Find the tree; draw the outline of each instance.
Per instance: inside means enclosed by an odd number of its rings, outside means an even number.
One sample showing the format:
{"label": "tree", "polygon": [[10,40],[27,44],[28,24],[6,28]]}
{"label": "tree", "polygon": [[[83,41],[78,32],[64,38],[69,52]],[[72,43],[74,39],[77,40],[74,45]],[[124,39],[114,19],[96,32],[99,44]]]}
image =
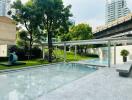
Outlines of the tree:
{"label": "tree", "polygon": [[28,49],[28,44],[29,40],[27,31],[23,30],[21,32],[20,30],[17,34],[17,42],[18,46],[23,46],[25,50],[25,54]]}
{"label": "tree", "polygon": [[66,29],[60,28],[58,34],[56,34],[60,37],[61,41],[71,41],[72,39],[71,34],[69,34],[69,30],[74,24],[71,20],[68,25],[68,29],[64,30]]}
{"label": "tree", "polygon": [[33,36],[38,33],[36,33],[36,30],[38,30],[38,24],[40,23],[37,19],[39,18],[38,14],[39,15],[36,10],[36,9],[33,5],[33,4],[32,0],[29,0],[26,4],[22,4],[20,0],[16,0],[18,1],[13,2],[12,8],[15,9],[16,13],[15,14],[11,13],[11,11],[8,12],[16,22],[16,23],[21,25],[25,27],[28,33],[29,41],[30,57],[31,59],[31,51],[33,43]]}
{"label": "tree", "polygon": [[[71,32],[67,33],[71,35],[71,39],[74,40],[84,40],[93,39],[92,28],[87,24],[82,24],[84,23],[80,24],[79,24],[75,26],[71,27],[70,31]],[[88,46],[87,45],[85,46],[78,46],[78,53],[82,53],[83,51],[84,48],[85,50],[85,54]]]}
{"label": "tree", "polygon": [[92,29],[88,24],[82,24],[84,23],[80,24],[79,24],[75,26],[71,27],[69,34],[70,33],[72,37],[72,40],[85,40],[92,39],[93,38]]}
{"label": "tree", "polygon": [[63,1],[61,0],[34,0],[34,4],[36,5],[36,8],[38,8],[38,11],[40,15],[40,16],[39,20],[40,19],[42,23],[38,26],[41,28],[42,31],[42,29],[47,33],[48,37],[48,43],[49,55],[49,59],[48,57],[49,62],[52,62],[52,39],[53,35],[59,31],[60,28],[61,30],[61,28],[66,30],[67,29],[68,31],[69,17],[73,16],[72,15],[70,12],[71,5],[66,6],[66,8],[63,4]]}
{"label": "tree", "polygon": [[67,33],[66,34],[62,34],[61,37],[61,41],[71,41],[72,39],[72,38],[71,34]]}

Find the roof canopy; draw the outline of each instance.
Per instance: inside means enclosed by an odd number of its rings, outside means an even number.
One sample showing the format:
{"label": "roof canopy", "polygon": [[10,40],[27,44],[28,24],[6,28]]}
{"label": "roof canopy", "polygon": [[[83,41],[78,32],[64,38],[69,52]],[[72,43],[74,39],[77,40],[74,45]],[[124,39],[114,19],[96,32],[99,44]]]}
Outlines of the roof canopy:
{"label": "roof canopy", "polygon": [[[100,39],[86,40],[82,40],[74,41],[60,42],[54,42],[53,45],[56,46],[61,46],[68,45],[66,46],[74,45],[72,46],[77,45],[84,45],[97,44],[108,44],[108,42],[111,42],[111,44],[115,44],[128,43],[132,43],[132,38],[107,38],[105,39]],[[43,43],[43,45],[47,45],[47,43]]]}

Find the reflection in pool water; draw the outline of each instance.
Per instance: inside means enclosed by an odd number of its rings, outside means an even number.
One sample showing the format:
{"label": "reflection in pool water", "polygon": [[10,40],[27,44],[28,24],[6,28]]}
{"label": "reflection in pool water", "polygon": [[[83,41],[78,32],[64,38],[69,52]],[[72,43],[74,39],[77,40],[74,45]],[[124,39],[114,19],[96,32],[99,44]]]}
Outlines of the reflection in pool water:
{"label": "reflection in pool water", "polygon": [[93,59],[91,60],[84,60],[83,62],[90,64],[91,64],[95,65],[94,64],[98,65],[102,65],[107,66],[108,64],[108,60],[107,59],[103,60],[99,59]]}
{"label": "reflection in pool water", "polygon": [[66,64],[62,63],[60,64],[51,65],[40,68],[28,69],[28,70],[11,73],[5,74],[0,75],[0,100],[37,100],[38,97],[50,92],[62,86],[80,78],[93,72],[97,70],[95,68],[91,68],[86,65],[76,64]]}

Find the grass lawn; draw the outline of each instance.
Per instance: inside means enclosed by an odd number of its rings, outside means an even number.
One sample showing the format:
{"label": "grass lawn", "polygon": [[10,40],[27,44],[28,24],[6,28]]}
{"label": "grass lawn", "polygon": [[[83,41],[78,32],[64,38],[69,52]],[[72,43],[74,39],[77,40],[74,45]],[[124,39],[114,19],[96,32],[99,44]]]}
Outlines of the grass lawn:
{"label": "grass lawn", "polygon": [[[0,66],[0,70],[11,69],[20,68],[27,67],[31,67],[37,65],[48,64],[50,63],[47,61],[42,60],[44,61],[40,60],[36,60],[38,59],[34,60],[20,61],[26,63],[26,65],[12,66],[8,67],[1,65]],[[54,61],[51,63],[61,62],[63,61],[58,60],[60,61]],[[36,66],[36,67],[37,67],[38,66]]]}
{"label": "grass lawn", "polygon": [[[7,67],[0,65],[0,70],[11,69],[20,68],[27,67],[31,67],[36,65],[49,64],[49,62],[48,61],[40,60],[31,60],[27,61],[21,61],[26,63],[26,65],[16,66]],[[92,59],[92,57],[82,56],[81,56],[77,54],[76,59],[76,60],[75,59],[74,52],[67,52],[67,60],[65,61],[69,62],[72,61],[77,61],[81,60]],[[63,62],[64,58],[63,59],[64,51],[62,50],[54,50],[54,53],[53,51],[54,55],[59,59],[56,61],[57,60],[53,61],[53,63],[62,62]]]}
{"label": "grass lawn", "polygon": [[[75,57],[75,53],[73,52],[68,52],[67,50],[66,57],[67,61],[66,59],[67,62],[74,61],[85,60],[88,59],[86,60],[90,59],[93,59],[95,57],[82,56],[78,54],[76,56],[76,60]],[[58,57],[56,58],[62,58],[63,60],[64,56],[64,51],[62,50],[54,50],[54,54]]]}

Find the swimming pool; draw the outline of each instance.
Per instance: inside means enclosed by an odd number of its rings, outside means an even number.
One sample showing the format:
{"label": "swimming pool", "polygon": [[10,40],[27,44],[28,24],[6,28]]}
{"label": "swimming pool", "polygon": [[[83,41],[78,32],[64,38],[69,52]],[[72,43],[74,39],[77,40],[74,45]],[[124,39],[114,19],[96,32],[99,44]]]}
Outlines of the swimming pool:
{"label": "swimming pool", "polygon": [[85,60],[82,62],[87,63],[93,65],[108,66],[108,60],[106,59],[102,60],[98,58],[96,59],[89,60]]}
{"label": "swimming pool", "polygon": [[92,69],[91,66],[90,66],[79,64],[71,64],[65,63],[67,64],[62,63],[58,64],[50,65],[43,67],[39,68],[35,68],[28,70],[11,73],[1,74],[0,77],[0,100],[37,100],[37,98],[58,88],[73,81],[85,76],[97,70],[93,67]]}

